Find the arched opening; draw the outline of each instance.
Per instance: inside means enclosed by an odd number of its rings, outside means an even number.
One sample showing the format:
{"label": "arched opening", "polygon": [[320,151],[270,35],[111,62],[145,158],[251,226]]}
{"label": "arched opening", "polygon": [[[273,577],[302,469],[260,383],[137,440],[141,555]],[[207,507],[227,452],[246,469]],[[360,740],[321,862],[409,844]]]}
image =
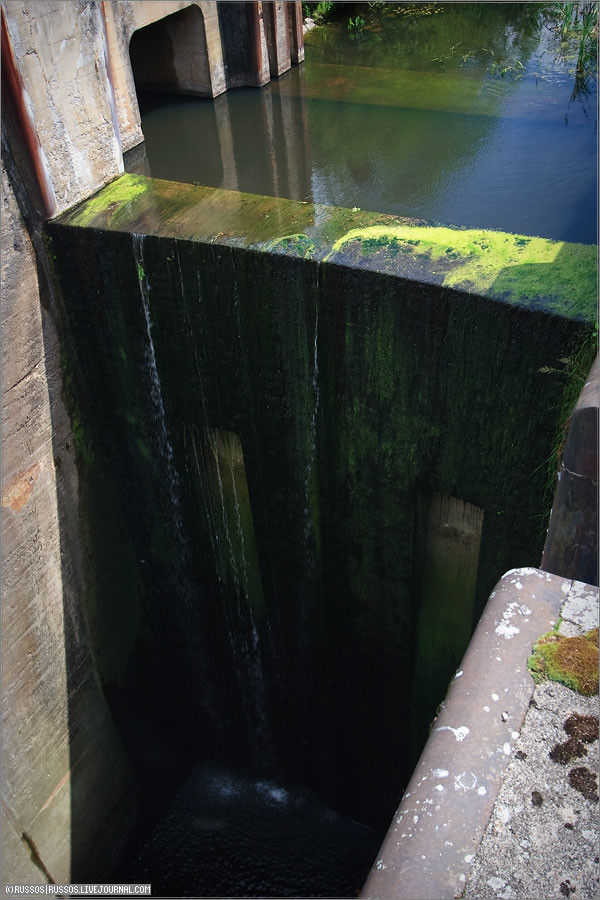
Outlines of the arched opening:
{"label": "arched opening", "polygon": [[197,5],[192,5],[135,31],[130,42],[129,51],[136,89],[139,95],[140,90],[156,90],[201,96],[212,96],[212,90],[203,15]]}

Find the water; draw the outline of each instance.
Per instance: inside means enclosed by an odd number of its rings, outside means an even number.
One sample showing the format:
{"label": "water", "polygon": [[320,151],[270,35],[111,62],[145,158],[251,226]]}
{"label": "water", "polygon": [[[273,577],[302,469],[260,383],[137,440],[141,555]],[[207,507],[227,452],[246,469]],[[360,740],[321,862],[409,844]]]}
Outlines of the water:
{"label": "water", "polygon": [[383,835],[330,809],[308,790],[249,778],[221,769],[197,767],[175,798],[165,816],[136,855],[124,865],[119,875],[121,881],[129,883],[152,883],[153,895],[165,897],[357,897]]}
{"label": "water", "polygon": [[162,391],[156,360],[156,356],[152,332],[153,323],[151,319],[149,295],[151,288],[145,271],[144,256],[144,236],[135,234],[133,238],[133,252],[138,274],[140,294],[143,309],[146,335],[145,360],[145,372],[149,385],[152,408],[152,423],[155,443],[154,452],[163,463],[169,499],[169,509],[177,540],[182,548],[186,545],[181,517],[179,478],[174,462],[173,448],[167,427]]}
{"label": "water", "polygon": [[588,92],[573,98],[575,60],[561,58],[555,33],[539,17],[540,4],[431,4],[427,15],[416,15],[414,7],[391,3],[362,11],[367,23],[357,36],[347,28],[348,10],[339,13],[342,20],[306,34],[306,61],[263,89],[240,88],[212,100],[142,96],[145,161],[139,151],[127,160],[129,170],[140,168],[156,177],[334,205],[361,208],[467,227],[485,227],[585,243],[596,241],[596,84],[588,81]]}

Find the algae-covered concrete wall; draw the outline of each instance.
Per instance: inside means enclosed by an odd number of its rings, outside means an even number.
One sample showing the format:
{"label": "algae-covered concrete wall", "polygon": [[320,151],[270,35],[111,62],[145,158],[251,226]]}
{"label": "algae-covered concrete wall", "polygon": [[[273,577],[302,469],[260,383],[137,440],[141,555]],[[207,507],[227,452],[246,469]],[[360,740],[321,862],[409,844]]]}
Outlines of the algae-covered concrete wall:
{"label": "algae-covered concrete wall", "polygon": [[[479,558],[469,610],[475,621],[498,576],[510,565],[527,564],[542,551],[547,460],[560,425],[558,405],[570,378],[569,359],[591,338],[595,307],[595,256],[593,248],[501,233],[434,228],[407,220],[126,176],[47,229],[61,298],[63,351],[70,387],[70,402],[93,530],[101,495],[110,493],[118,510],[118,542],[129,560],[118,609],[138,607],[147,627],[120,683],[106,665],[101,676],[123,728],[135,708],[137,734],[149,728],[143,672],[156,684],[191,757],[272,769],[321,789],[334,805],[365,819],[381,822],[393,809],[414,758],[409,736],[420,685],[411,685],[416,643],[427,650],[428,631],[417,636],[422,542],[417,525],[419,498],[454,497],[446,506],[471,508],[481,529]],[[150,774],[165,768],[166,750],[153,760],[130,733],[128,745]],[[464,646],[454,647],[446,666],[458,663]],[[96,600],[100,621],[105,607],[101,591]],[[440,693],[449,676],[440,672]]]}

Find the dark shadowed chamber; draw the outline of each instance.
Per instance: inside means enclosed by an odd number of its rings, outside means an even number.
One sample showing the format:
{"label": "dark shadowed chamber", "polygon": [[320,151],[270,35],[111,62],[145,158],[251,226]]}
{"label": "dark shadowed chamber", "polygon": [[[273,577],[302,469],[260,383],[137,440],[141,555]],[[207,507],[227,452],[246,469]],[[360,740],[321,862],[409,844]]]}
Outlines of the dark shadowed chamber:
{"label": "dark shadowed chamber", "polygon": [[92,586],[85,601],[104,690],[137,773],[141,798],[140,842],[118,875],[121,881],[151,881],[163,896],[349,896],[360,887],[413,768],[433,716],[495,580],[508,568],[539,560],[548,503],[545,465],[561,416],[556,404],[567,378],[563,364],[590,329],[582,322],[352,266],[217,244],[57,225],[49,227],[62,304],[65,375],[79,457]]}

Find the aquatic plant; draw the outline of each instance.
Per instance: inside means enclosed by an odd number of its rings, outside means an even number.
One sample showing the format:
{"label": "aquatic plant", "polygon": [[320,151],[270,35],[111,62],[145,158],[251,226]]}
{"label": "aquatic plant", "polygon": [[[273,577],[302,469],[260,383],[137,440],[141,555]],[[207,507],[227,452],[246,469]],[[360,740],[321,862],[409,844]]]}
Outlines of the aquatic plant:
{"label": "aquatic plant", "polygon": [[349,18],[347,26],[349,33],[349,37],[353,39],[357,38],[363,30],[365,23],[365,19],[359,15],[356,15],[356,17],[353,21],[352,17]]}
{"label": "aquatic plant", "polygon": [[575,62],[575,82],[572,96],[573,100],[587,95],[591,91],[592,83],[597,77],[598,11],[597,2],[560,2],[553,4],[544,14],[546,24],[554,33],[558,41],[557,55],[567,62],[571,61]]}
{"label": "aquatic plant", "polygon": [[332,0],[321,0],[317,3],[304,3],[303,8],[305,17],[311,17],[315,23],[322,24],[327,20],[333,8],[333,4]]}

